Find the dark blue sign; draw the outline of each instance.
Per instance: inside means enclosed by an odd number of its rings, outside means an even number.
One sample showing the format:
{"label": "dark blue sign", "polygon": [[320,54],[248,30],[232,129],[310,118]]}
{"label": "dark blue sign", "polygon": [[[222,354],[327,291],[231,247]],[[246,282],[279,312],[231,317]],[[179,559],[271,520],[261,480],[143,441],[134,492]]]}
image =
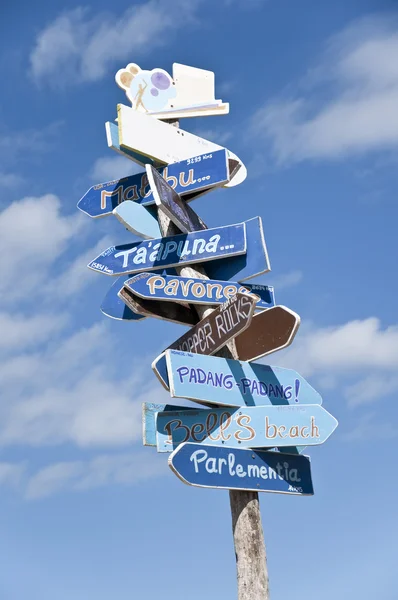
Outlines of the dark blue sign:
{"label": "dark blue sign", "polygon": [[169,456],[169,466],[178,477],[186,484],[201,487],[282,493],[300,495],[314,495],[309,458],[302,455],[292,455],[284,453],[213,446],[206,446],[199,444],[183,443]]}
{"label": "dark blue sign", "polygon": [[[199,196],[199,192],[228,182],[228,165],[226,149],[222,149],[211,153],[168,165],[157,170],[171,187],[181,196],[198,192],[195,197]],[[126,200],[131,200],[145,206],[156,204],[148,182],[147,173],[143,172],[132,176],[96,185],[90,188],[76,206],[91,217],[99,217],[111,214],[114,208]],[[148,159],[144,160],[148,163],[153,163]]]}
{"label": "dark blue sign", "polygon": [[257,297],[256,309],[265,309],[275,306],[274,288],[269,286],[257,284],[242,284],[235,282],[227,282],[219,280],[207,280],[177,276],[163,276],[150,273],[141,273],[125,281],[127,287],[136,295],[146,299],[150,299],[177,302],[187,302],[191,304],[221,304],[238,293],[248,292]]}
{"label": "dark blue sign", "polygon": [[126,278],[125,275],[116,279],[116,280],[108,291],[100,307],[101,311],[108,317],[118,320],[128,320],[135,321],[147,318],[143,315],[137,314],[127,307],[124,301],[117,296],[123,285]]}
{"label": "dark blue sign", "polygon": [[246,253],[246,238],[245,223],[227,226],[152,240],[147,240],[108,248],[87,266],[91,269],[109,275],[121,275],[125,273],[133,273],[167,267],[178,266],[200,262],[211,261],[218,258]]}

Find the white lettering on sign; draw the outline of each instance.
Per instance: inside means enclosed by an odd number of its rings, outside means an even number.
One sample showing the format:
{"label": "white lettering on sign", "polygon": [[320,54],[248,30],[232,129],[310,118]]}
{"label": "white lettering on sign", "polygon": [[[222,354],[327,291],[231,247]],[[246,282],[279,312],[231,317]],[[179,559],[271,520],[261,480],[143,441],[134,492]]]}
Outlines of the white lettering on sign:
{"label": "white lettering on sign", "polygon": [[227,474],[232,477],[244,478],[243,477],[258,479],[279,479],[284,480],[290,483],[298,483],[302,481],[296,468],[291,468],[288,461],[279,462],[275,465],[275,469],[265,465],[260,466],[256,465],[247,465],[247,472],[242,465],[236,462],[236,458],[234,453],[229,453],[227,459],[221,458],[209,457],[207,450],[200,449],[193,452],[190,459],[194,467],[195,473],[199,473],[200,471],[204,471],[210,474]]}

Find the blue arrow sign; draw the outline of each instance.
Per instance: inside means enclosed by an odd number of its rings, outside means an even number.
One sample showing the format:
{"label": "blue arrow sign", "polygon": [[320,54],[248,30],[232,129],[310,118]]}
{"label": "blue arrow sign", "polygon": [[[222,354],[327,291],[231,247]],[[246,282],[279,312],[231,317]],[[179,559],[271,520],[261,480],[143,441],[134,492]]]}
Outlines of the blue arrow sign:
{"label": "blue arrow sign", "polygon": [[118,294],[122,287],[126,277],[125,275],[116,279],[116,280],[108,291],[100,307],[101,311],[107,316],[117,320],[137,321],[147,318],[143,315],[137,314],[130,309],[118,296]]}
{"label": "blue arrow sign", "polygon": [[279,406],[263,406],[231,408],[216,408],[209,411],[204,409],[159,412],[156,419],[157,441],[158,452],[169,452],[181,443],[190,442],[218,445],[226,444],[230,447],[260,448],[269,447],[289,447],[293,445],[316,445],[323,444],[333,432],[337,426],[337,420],[321,406],[317,405]]}
{"label": "blue arrow sign", "polygon": [[199,444],[183,443],[169,457],[169,466],[178,477],[186,484],[201,487],[259,491],[303,495],[314,495],[309,458],[301,455],[291,455],[283,453],[230,448],[226,447],[206,446]]}
{"label": "blue arrow sign", "polygon": [[258,299],[255,309],[266,309],[275,305],[274,287],[250,284],[242,284],[235,282],[226,282],[219,280],[207,280],[177,276],[162,276],[151,273],[141,273],[125,281],[126,285],[136,295],[146,299],[152,299],[176,302],[187,302],[191,304],[221,304],[238,293],[248,292],[255,295]]}
{"label": "blue arrow sign", "polygon": [[246,253],[246,240],[245,223],[233,225],[173,236],[147,241],[137,242],[109,248],[89,263],[88,268],[109,275],[121,275],[125,273],[134,273],[149,270],[208,261],[218,258]]}
{"label": "blue arrow sign", "polygon": [[213,260],[204,266],[207,276],[211,279],[229,281],[227,280],[243,281],[260,275],[270,271],[270,264],[265,243],[262,225],[262,221],[260,217],[255,217],[245,222],[246,228],[246,238],[247,244],[246,253],[239,256],[235,256],[220,260]]}
{"label": "blue arrow sign", "polygon": [[[229,181],[229,174],[227,152],[224,148],[217,151],[172,164],[156,169],[177,193],[189,199],[195,198],[212,188],[220,186]],[[128,199],[144,206],[155,205],[155,200],[149,185],[147,176],[145,172],[134,175],[92,186],[78,202],[77,207],[91,217],[95,218],[111,214],[114,208]],[[144,163],[152,164],[153,161],[146,157],[142,157]],[[114,128],[118,141],[118,131],[117,126],[112,124]],[[130,153],[127,149],[122,153]]]}
{"label": "blue arrow sign", "polygon": [[[240,361],[218,357],[194,354],[172,350],[167,350],[164,355],[160,355],[151,367],[162,373],[160,378],[169,388],[172,397],[179,397],[221,406],[232,406],[291,405],[322,404],[322,398],[308,382],[295,371],[290,369]],[[168,378],[164,373],[164,356],[166,360]]]}
{"label": "blue arrow sign", "polygon": [[126,201],[114,208],[113,213],[122,225],[131,232],[136,235],[145,239],[152,239],[162,237],[157,218],[147,208],[132,201]]}
{"label": "blue arrow sign", "polygon": [[142,406],[143,439],[143,444],[146,446],[156,446],[156,413],[167,411],[182,411],[197,410],[189,407],[183,407],[169,404],[147,403],[143,403]]}

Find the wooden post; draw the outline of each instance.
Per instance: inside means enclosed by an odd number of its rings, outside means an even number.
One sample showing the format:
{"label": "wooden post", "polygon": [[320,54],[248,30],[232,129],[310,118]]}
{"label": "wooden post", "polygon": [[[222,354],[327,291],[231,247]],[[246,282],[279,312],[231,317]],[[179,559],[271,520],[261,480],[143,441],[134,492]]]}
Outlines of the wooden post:
{"label": "wooden post", "polygon": [[[258,494],[257,492],[229,490],[229,492],[237,573],[238,595],[238,600],[269,600],[269,588],[266,555]],[[162,211],[158,209],[158,219],[160,230],[163,236],[177,235],[181,232]],[[208,279],[202,267],[185,266],[176,269],[180,275],[186,277]],[[215,356],[238,359],[233,339],[228,345],[219,350]],[[199,305],[192,305],[201,320],[215,309]],[[178,127],[178,121],[167,121],[172,125]]]}

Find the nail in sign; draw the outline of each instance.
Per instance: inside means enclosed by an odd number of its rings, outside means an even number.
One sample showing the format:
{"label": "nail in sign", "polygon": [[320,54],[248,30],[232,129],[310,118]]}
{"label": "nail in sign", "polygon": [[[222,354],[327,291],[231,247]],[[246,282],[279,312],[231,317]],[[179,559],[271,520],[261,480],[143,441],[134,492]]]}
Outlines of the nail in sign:
{"label": "nail in sign", "polygon": [[249,326],[252,318],[256,302],[255,298],[247,294],[239,293],[213,311],[210,315],[204,318],[168,348],[198,354],[204,354],[209,355],[213,354],[222,347],[230,340]]}

